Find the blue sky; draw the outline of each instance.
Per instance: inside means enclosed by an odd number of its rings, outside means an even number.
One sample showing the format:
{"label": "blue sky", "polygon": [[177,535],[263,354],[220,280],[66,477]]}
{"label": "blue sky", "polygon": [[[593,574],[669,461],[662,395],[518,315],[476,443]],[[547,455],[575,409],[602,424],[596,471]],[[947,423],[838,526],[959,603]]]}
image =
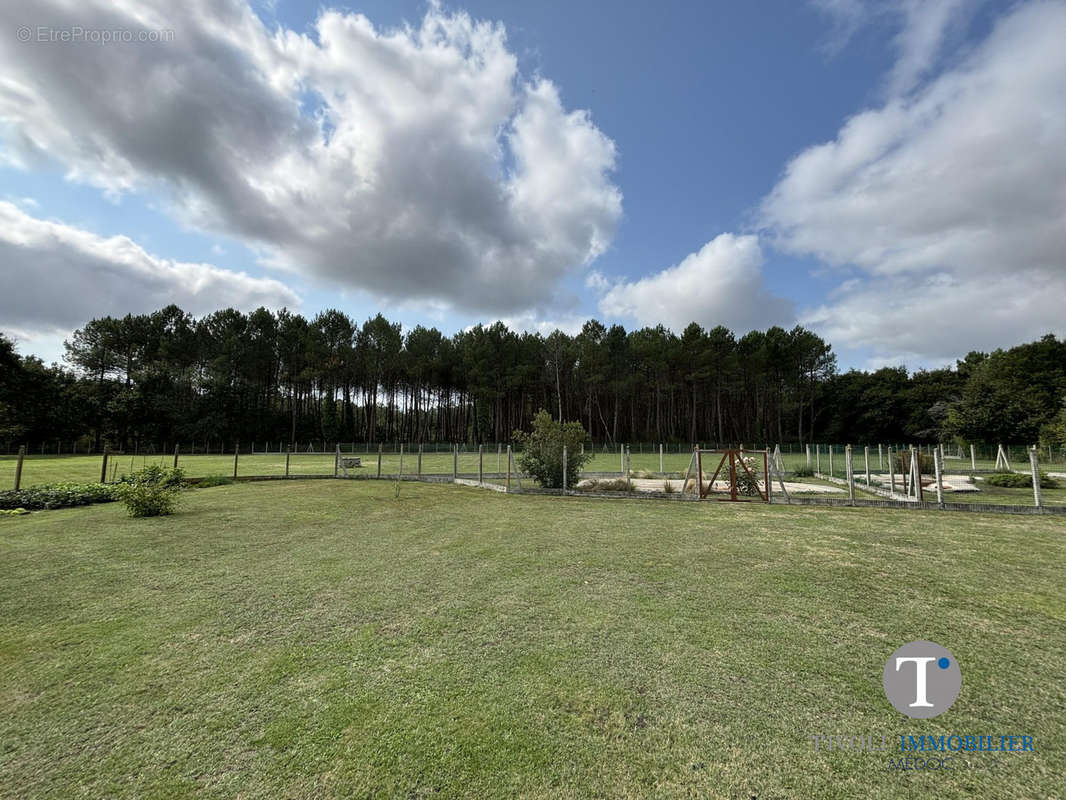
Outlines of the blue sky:
{"label": "blue sky", "polygon": [[[407,324],[434,324],[447,332],[500,317],[517,328],[574,330],[588,317],[627,325],[725,324],[737,330],[802,323],[830,339],[844,366],[939,365],[966,354],[1065,331],[1059,298],[1066,296],[1064,151],[1066,3],[995,3],[976,0],[823,0],[765,3],[468,3],[374,2],[337,6],[278,0],[271,4],[205,0],[186,4],[113,2],[0,9],[3,29],[32,31],[29,42],[10,35],[0,44],[0,218],[1,329],[17,337],[22,351],[58,359],[63,336],[90,316],[150,310],[172,300],[197,314],[225,305],[293,307],[308,315],[336,306],[360,320],[380,311]],[[171,33],[170,41],[53,42],[38,33],[76,28]]]}

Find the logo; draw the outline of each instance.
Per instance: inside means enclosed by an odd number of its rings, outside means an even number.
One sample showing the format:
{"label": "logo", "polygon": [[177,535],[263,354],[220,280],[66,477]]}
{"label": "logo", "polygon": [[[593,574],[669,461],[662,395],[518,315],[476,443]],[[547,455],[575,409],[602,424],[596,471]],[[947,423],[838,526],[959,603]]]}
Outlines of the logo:
{"label": "logo", "polygon": [[958,664],[952,653],[935,642],[919,640],[904,645],[895,651],[885,664],[882,679],[884,691],[889,702],[900,712],[910,717],[924,719],[936,717],[949,709],[955,701],[961,689],[961,672]]}

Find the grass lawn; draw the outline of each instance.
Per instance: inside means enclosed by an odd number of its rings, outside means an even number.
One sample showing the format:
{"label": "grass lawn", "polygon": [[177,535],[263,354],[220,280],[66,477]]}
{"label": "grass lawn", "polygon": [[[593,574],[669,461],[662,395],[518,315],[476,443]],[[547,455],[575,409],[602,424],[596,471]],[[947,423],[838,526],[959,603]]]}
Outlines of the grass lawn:
{"label": "grass lawn", "polygon": [[[446,486],[362,482],[311,481],[238,485],[192,491],[174,517],[131,521],[117,503],[0,520],[0,798],[138,797],[492,797],[939,798],[1044,798],[1061,796],[1066,768],[1066,525],[1061,519],[891,511],[518,496]],[[1031,734],[1036,753],[963,755],[952,773],[892,772],[886,754],[812,751],[812,734]],[[934,720],[908,720],[888,705],[880,684],[884,662],[899,645],[923,637],[951,648],[963,671],[963,691],[951,710]]]}

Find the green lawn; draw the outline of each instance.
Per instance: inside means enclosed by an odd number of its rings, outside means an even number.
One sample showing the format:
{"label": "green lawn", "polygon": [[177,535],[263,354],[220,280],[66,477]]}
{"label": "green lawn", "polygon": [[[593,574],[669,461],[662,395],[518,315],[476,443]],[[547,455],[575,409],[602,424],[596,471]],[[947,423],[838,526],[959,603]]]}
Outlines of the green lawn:
{"label": "green lawn", "polygon": [[[1066,525],[1061,519],[891,511],[519,496],[437,485],[388,483],[314,481],[239,485],[192,491],[175,517],[131,521],[116,503],[0,520],[0,798],[163,797],[712,797],[716,798],[1057,797],[1066,767],[1066,600]],[[954,773],[890,773],[885,755],[812,752],[811,734],[1010,733],[1035,736],[1035,754],[972,754]],[[963,692],[951,710],[933,721],[908,721],[890,707],[879,684],[883,663],[899,644],[928,637],[952,649],[963,670]]]}

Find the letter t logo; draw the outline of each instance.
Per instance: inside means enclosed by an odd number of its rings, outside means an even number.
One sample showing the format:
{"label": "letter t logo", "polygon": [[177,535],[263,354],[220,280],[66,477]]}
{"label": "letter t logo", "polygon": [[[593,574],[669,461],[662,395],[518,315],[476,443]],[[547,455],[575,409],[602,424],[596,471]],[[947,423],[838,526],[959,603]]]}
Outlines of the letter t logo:
{"label": "letter t logo", "polygon": [[902,664],[909,662],[914,662],[916,666],[916,680],[915,701],[909,704],[909,707],[933,707],[932,703],[928,702],[926,695],[927,689],[927,663],[937,660],[935,657],[896,657],[896,671],[898,672]]}

